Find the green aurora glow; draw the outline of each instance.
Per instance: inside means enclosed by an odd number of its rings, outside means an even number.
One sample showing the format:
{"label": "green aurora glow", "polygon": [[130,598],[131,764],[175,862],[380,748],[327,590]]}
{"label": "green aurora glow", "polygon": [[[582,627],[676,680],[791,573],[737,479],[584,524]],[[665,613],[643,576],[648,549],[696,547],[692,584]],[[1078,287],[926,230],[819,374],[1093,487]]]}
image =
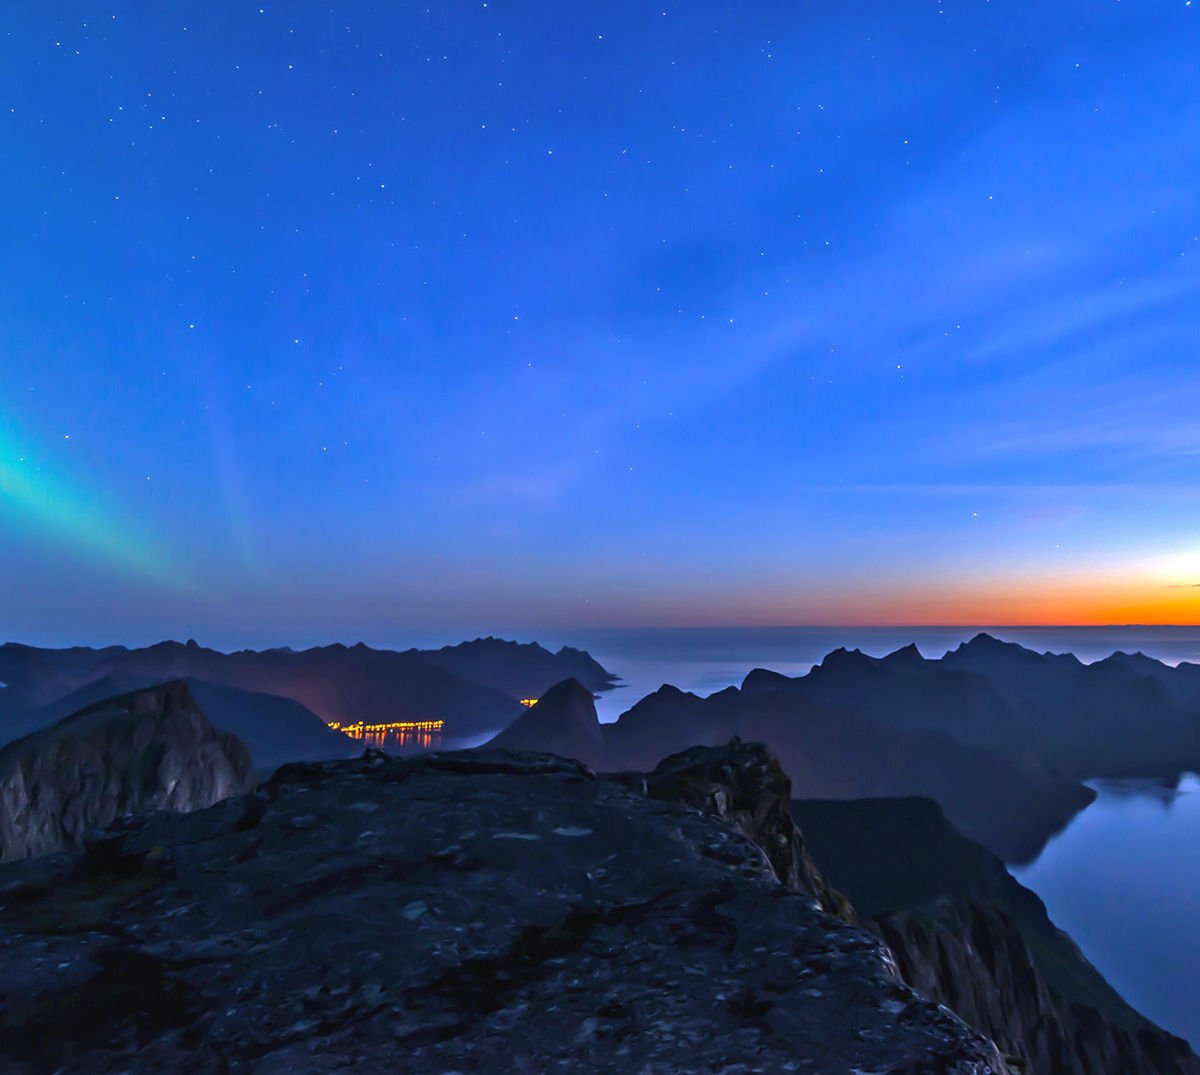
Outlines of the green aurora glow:
{"label": "green aurora glow", "polygon": [[103,509],[84,493],[72,489],[69,483],[31,460],[30,453],[19,450],[10,434],[0,428],[0,519],[23,529],[35,529],[39,537],[54,537],[73,552],[99,566],[118,569],[127,574],[177,592],[183,592],[193,588],[183,578],[172,558],[146,530]]}

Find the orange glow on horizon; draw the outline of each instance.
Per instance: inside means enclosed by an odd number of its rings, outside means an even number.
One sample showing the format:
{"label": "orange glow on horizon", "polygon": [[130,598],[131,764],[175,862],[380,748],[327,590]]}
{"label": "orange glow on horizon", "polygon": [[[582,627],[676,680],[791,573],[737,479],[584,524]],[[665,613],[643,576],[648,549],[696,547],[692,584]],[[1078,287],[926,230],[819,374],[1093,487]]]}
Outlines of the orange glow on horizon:
{"label": "orange glow on horizon", "polygon": [[[876,586],[859,585],[839,591],[762,595],[747,594],[748,601],[733,615],[708,612],[704,619],[727,626],[790,626],[794,625],[903,627],[908,626],[1100,626],[1122,624],[1200,626],[1200,585],[1175,583],[1150,577],[1121,577],[1109,572],[1097,572],[1095,576],[1023,577],[1010,575],[984,581],[949,578],[924,581],[879,580]],[[694,619],[684,614],[677,621]]]}

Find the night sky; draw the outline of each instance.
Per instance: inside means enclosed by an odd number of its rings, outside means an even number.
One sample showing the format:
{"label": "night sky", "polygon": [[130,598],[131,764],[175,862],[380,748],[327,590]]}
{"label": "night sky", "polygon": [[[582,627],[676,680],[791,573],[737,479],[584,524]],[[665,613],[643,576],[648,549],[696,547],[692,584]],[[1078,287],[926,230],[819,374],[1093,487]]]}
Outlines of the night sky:
{"label": "night sky", "polygon": [[601,625],[1198,622],[1200,602],[1200,8],[1183,0],[920,0],[825,3],[279,3],[45,3],[6,4],[0,24],[0,635],[50,644],[187,638],[220,645],[387,638],[420,629],[474,632]]}

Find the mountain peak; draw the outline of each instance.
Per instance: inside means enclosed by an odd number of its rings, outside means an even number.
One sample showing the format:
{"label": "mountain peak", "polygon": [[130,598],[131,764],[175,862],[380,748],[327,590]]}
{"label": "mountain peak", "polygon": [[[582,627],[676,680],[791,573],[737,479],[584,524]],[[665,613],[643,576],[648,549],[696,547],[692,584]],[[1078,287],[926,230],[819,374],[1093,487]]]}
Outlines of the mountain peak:
{"label": "mountain peak", "polygon": [[606,756],[603,734],[594,703],[594,695],[575,678],[571,677],[552,686],[511,725],[490,741],[488,745],[518,750],[537,750],[576,759],[592,766],[602,766]]}
{"label": "mountain peak", "polygon": [[749,672],[744,678],[741,687],[741,691],[748,695],[758,694],[779,689],[784,689],[792,683],[791,678],[772,670],[756,667]]}
{"label": "mountain peak", "polygon": [[1033,658],[1040,658],[1041,655],[1015,642],[1005,642],[985,632],[979,632],[968,641],[961,643],[956,649],[947,653],[943,659],[958,657],[988,657],[999,656]]}
{"label": "mountain peak", "polygon": [[580,706],[585,713],[590,711],[593,716],[595,715],[594,695],[574,677],[570,677],[551,687],[543,693],[537,704],[564,705]]}
{"label": "mountain peak", "polygon": [[843,646],[830,651],[821,662],[822,665],[829,664],[838,664],[851,662],[864,659],[866,655],[858,648],[850,650]]}
{"label": "mountain peak", "polygon": [[888,654],[883,660],[894,666],[918,666],[926,663],[915,642],[913,642]]}
{"label": "mountain peak", "polygon": [[1018,644],[1014,643],[1007,643],[1003,642],[986,632],[979,632],[967,642],[960,644],[959,649],[980,648],[1007,646],[1014,646]]}
{"label": "mountain peak", "polygon": [[249,792],[255,784],[251,753],[237,737],[212,727],[184,681],[177,680],[100,701],[0,749],[0,780],[11,793],[0,829],[0,858],[23,858],[81,846],[86,831],[102,828],[123,814],[149,810],[185,811],[205,808],[225,797]]}

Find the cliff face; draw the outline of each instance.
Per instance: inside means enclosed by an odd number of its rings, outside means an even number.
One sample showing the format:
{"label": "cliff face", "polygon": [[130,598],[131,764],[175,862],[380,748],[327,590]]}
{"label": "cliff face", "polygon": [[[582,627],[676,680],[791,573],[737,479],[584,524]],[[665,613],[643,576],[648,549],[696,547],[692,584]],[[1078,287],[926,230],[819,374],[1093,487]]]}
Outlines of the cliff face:
{"label": "cliff face", "polygon": [[[267,773],[284,762],[299,760],[328,760],[358,756],[363,744],[328,726],[317,715],[291,698],[221,686],[191,678],[184,681],[207,718],[216,726],[235,735],[250,749],[256,770]],[[159,686],[171,677],[156,678],[119,671],[95,680],[45,706],[0,711],[0,745],[53,725],[59,721],[109,699]]]}
{"label": "cliff face", "polygon": [[1095,1071],[1113,1075],[1195,1075],[1200,1072],[1200,1061],[1185,1042],[1141,1018],[1115,1017],[1090,1004],[1072,1003],[1046,979],[1018,924],[1000,908],[965,899],[943,898],[931,907],[884,914],[872,920],[872,927],[891,948],[904,979],[922,994],[941,1003],[992,1039],[1004,1055],[1017,1059],[1025,1071],[1050,1075],[1089,1075]]}
{"label": "cliff face", "polygon": [[761,848],[778,880],[792,890],[809,895],[822,910],[857,925],[857,916],[844,897],[827,884],[805,848],[801,832],[788,813],[792,783],[777,759],[763,743],[742,743],[737,737],[723,747],[695,747],[662,760],[643,780],[644,789],[651,798],[682,803],[732,823],[740,832]]}
{"label": "cliff face", "polygon": [[122,814],[146,810],[190,811],[205,808],[228,796],[243,794],[254,785],[250,751],[235,737],[211,727],[183,681],[106,700],[0,749],[0,857],[8,859],[40,855],[80,847],[85,831],[107,825]]}
{"label": "cliff face", "polygon": [[[399,760],[374,751],[355,761],[286,766],[256,792],[191,814],[151,814],[123,820],[83,853],[0,864],[0,1067],[17,1075],[144,1073],[404,1072],[409,1075],[539,1072],[681,1075],[744,1072],[940,1072],[949,1075],[1004,1075],[993,1044],[900,981],[885,946],[870,934],[818,911],[812,897],[779,884],[761,848],[734,825],[679,802],[651,797],[632,778],[599,779],[583,764],[551,756],[484,749]],[[741,771],[737,754],[726,754],[701,784],[726,798],[759,840],[781,833],[769,765]],[[704,758],[692,756],[685,768],[706,777]],[[679,795],[690,800],[698,789],[677,778]]]}
{"label": "cliff face", "polygon": [[944,897],[926,909],[892,912],[872,918],[871,925],[890,947],[904,980],[924,995],[939,1002],[991,1037],[1005,1055],[1023,1058],[1034,1073],[1073,1070],[1051,1061],[1050,1037],[1061,1046],[1061,1036],[1054,1034],[1055,1006],[1048,987],[1038,970],[1018,927],[1001,909],[972,900]]}
{"label": "cliff face", "polygon": [[1052,924],[1040,899],[1016,881],[993,854],[955,830],[933,801],[912,798],[851,801],[796,801],[791,807],[825,876],[850,898],[865,922],[887,944],[905,981],[920,993],[944,1005],[993,1040],[1020,1071],[1046,1075],[1200,1075],[1200,1060],[1184,1041],[1159,1028],[1127,1004],[1082,955],[1069,937]]}

